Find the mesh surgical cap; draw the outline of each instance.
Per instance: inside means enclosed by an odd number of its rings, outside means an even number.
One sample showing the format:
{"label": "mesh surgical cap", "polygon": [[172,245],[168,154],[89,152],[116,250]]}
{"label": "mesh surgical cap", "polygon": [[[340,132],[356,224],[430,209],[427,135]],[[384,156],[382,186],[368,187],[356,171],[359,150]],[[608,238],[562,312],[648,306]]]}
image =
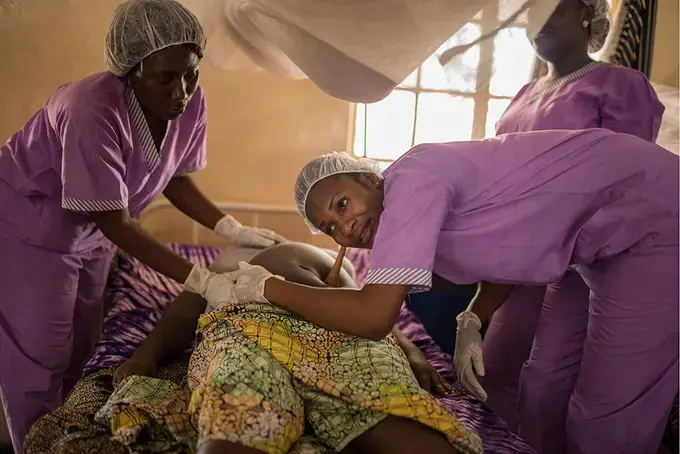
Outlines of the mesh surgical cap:
{"label": "mesh surgical cap", "polygon": [[298,211],[302,215],[310,229],[315,234],[321,233],[311,222],[306,214],[306,202],[311,190],[316,184],[325,179],[332,176],[342,174],[365,173],[371,173],[379,176],[381,172],[377,163],[367,159],[352,157],[344,152],[335,152],[315,158],[305,165],[299,174],[294,189],[294,195]]}
{"label": "mesh surgical cap", "polygon": [[609,11],[609,5],[608,0],[582,0],[583,4],[592,8],[593,10],[593,17],[590,26],[590,36],[588,44],[588,52],[592,53],[596,52],[602,48],[604,44],[610,28]]}
{"label": "mesh surgical cap", "polygon": [[106,62],[110,72],[118,76],[125,76],[139,63],[153,53],[173,45],[190,44],[195,46],[200,58],[206,43],[203,29],[197,18],[183,6],[173,0],[128,0],[120,5],[115,11],[114,16],[109,27],[106,40]]}

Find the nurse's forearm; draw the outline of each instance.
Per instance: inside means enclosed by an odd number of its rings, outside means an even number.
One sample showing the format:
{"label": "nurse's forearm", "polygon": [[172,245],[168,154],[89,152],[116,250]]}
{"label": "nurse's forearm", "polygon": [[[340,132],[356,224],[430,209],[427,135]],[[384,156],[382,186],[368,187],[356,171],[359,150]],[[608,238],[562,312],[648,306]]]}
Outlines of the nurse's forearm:
{"label": "nurse's forearm", "polygon": [[271,278],[266,281],[264,295],[267,300],[286,310],[297,314],[306,320],[328,329],[375,340],[383,339],[392,329],[409,287],[398,285],[366,285],[361,290],[325,288],[315,288]]}
{"label": "nurse's forearm", "polygon": [[183,213],[210,230],[214,229],[218,221],[224,217],[224,213],[207,198],[193,182],[191,178],[186,176],[172,178],[164,190],[164,194],[173,205]]}
{"label": "nurse's forearm", "polygon": [[104,234],[108,238],[118,247],[160,273],[179,282],[184,284],[194,265],[189,261],[175,253],[152,237],[140,226],[131,220],[125,209],[116,211],[98,212],[89,213]]}
{"label": "nurse's forearm", "polygon": [[477,293],[469,305],[468,310],[474,312],[479,318],[483,324],[507,299],[515,286],[502,284],[495,284],[487,282],[480,282]]}

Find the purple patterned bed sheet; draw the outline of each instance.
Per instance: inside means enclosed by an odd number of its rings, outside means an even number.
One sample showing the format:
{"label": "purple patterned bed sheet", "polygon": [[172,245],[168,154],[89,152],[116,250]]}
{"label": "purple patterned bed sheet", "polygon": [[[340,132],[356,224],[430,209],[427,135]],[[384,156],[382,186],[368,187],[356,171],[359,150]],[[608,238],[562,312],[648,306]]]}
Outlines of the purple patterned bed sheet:
{"label": "purple patterned bed sheet", "polygon": [[[121,254],[117,269],[112,273],[106,293],[115,301],[104,322],[102,337],[95,347],[94,355],[85,367],[85,374],[120,364],[130,357],[157,323],[167,305],[181,290],[181,285],[159,274],[127,255]],[[457,388],[454,395],[441,399],[466,425],[479,434],[483,441],[485,453],[536,453],[523,440],[508,430],[506,424],[489,409],[463,389]],[[397,322],[399,327],[423,352],[427,358],[446,380],[453,384],[456,380],[451,357],[440,350],[415,315],[403,306]],[[219,248],[172,244],[171,249],[202,267],[209,265],[219,253]],[[356,266],[358,282],[363,282],[368,268],[368,256],[364,251],[348,250],[346,256]]]}

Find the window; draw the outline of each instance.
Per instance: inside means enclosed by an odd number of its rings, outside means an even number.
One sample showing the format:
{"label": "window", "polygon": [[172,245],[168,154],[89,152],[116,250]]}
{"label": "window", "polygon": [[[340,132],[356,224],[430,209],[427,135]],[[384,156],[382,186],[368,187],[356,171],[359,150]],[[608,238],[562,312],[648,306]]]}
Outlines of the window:
{"label": "window", "polygon": [[[494,29],[498,24],[498,4],[493,3],[482,11],[409,76],[385,99],[377,103],[356,105],[353,151],[356,156],[363,156],[388,164],[416,144],[427,142],[439,142],[478,139],[495,135],[495,124],[519,89],[528,81],[533,59],[533,51],[521,23],[514,27],[501,30],[492,40],[488,40],[458,56],[443,69],[438,58],[444,50],[456,44],[468,42]],[[491,59],[479,56],[492,55]]]}

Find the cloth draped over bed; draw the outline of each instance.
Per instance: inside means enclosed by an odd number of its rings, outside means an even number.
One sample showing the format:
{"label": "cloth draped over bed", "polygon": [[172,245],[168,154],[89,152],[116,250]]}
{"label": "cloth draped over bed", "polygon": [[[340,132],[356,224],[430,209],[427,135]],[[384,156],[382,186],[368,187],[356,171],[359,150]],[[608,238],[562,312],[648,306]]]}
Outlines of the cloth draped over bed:
{"label": "cloth draped over bed", "polygon": [[[61,407],[37,421],[27,437],[25,446],[28,453],[41,453],[58,452],[62,454],[87,452],[126,453],[125,445],[112,439],[110,427],[95,421],[95,415],[105,404],[114,390],[112,380],[116,367],[129,358],[156,324],[170,300],[181,291],[181,286],[151,270],[136,260],[122,254],[109,282],[108,296],[114,303],[105,321],[102,337],[96,346],[93,357],[86,366],[85,375]],[[461,388],[456,388],[453,395],[439,400],[457,416],[460,422],[480,436],[486,453],[535,453],[532,449],[516,435],[509,431],[506,424],[482,403]],[[397,320],[397,325],[423,352],[425,356],[447,381],[453,384],[456,380],[451,357],[443,353],[427,333],[417,318],[404,306]],[[199,246],[171,245],[172,249],[196,263],[204,266],[212,262],[218,254],[219,249]],[[159,378],[181,385],[187,374],[187,355],[164,366],[159,372]],[[357,279],[362,280],[368,270],[366,253],[349,250],[347,256],[357,268]]]}
{"label": "cloth draped over bed", "polygon": [[290,452],[305,435],[314,436],[331,449],[314,450],[308,454],[340,452],[357,435],[391,415],[415,420],[444,434],[460,454],[482,454],[482,445],[479,437],[459,422],[443,404],[420,387],[400,346],[392,336],[378,342],[324,329],[270,304],[253,303],[226,307],[201,316],[198,324],[201,341],[192,354],[188,369],[186,387],[178,387],[171,381],[133,376],[123,381],[95,418],[111,425],[114,437],[138,452],[174,439],[191,449],[200,442],[226,436],[231,441],[267,452]]}

